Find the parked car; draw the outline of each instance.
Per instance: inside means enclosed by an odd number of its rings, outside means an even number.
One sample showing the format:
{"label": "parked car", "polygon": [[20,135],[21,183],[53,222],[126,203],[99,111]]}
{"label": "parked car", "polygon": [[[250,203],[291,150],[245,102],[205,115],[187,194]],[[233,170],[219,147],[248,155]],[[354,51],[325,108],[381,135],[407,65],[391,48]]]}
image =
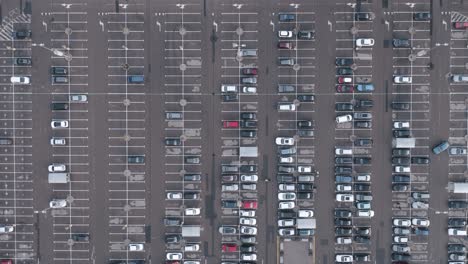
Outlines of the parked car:
{"label": "parked car", "polygon": [[440,143],[432,149],[433,153],[435,154],[439,154],[444,151],[447,150],[450,145],[447,141],[443,141]]}
{"label": "parked car", "polygon": [[353,85],[349,85],[341,84],[342,85],[337,85],[336,88],[336,92],[339,93],[350,93],[354,92],[354,87]]}
{"label": "parked car", "polygon": [[315,101],[315,97],[314,95],[306,94],[300,94],[302,95],[297,95],[297,99],[301,102],[313,102]]}
{"label": "parked car", "polygon": [[410,110],[410,103],[394,102],[392,102],[391,106],[393,110]]}
{"label": "parked car", "polygon": [[297,33],[297,35],[298,39],[309,40],[313,38],[314,36],[314,32],[310,31],[306,31],[302,30]]}
{"label": "parked car", "polygon": [[294,49],[294,44],[293,42],[289,42],[281,41],[282,42],[278,42],[278,48],[281,49],[290,49],[288,50]]}
{"label": "parked car", "polygon": [[407,39],[396,39],[394,38],[392,42],[393,46],[396,48],[407,48],[411,47],[410,41]]}
{"label": "parked car", "polygon": [[353,111],[354,107],[354,105],[350,103],[336,103],[335,106],[335,110],[338,111]]}
{"label": "parked car", "polygon": [[355,40],[356,47],[370,47],[374,46],[375,42],[376,41],[372,38],[359,38]]}
{"label": "parked car", "polygon": [[32,63],[32,62],[31,58],[25,58],[19,57],[21,58],[14,58],[14,63],[15,65],[24,66],[31,65]]}
{"label": "parked car", "polygon": [[372,13],[366,12],[356,12],[354,18],[355,21],[372,21],[374,17]]}
{"label": "parked car", "polygon": [[357,84],[356,86],[356,90],[359,92],[370,92],[374,91],[374,87],[373,84]]}
{"label": "parked car", "polygon": [[408,84],[412,83],[412,77],[410,76],[401,75],[397,75],[393,77],[393,82],[397,84]]}
{"label": "parked car", "polygon": [[293,33],[294,32],[285,30],[281,30],[279,31],[278,32],[278,37],[281,38],[291,38],[293,37]]}
{"label": "parked car", "polygon": [[430,21],[431,19],[431,13],[427,12],[417,12],[413,13],[413,20],[418,21]]}
{"label": "parked car", "polygon": [[296,20],[296,16],[295,14],[287,13],[280,13],[279,16],[279,21],[282,22],[291,22]]}
{"label": "parked car", "polygon": [[450,155],[467,155],[468,151],[467,153],[467,149],[468,148],[464,147],[452,146],[454,147],[450,147],[449,152]]}
{"label": "parked car", "polygon": [[352,58],[338,58],[335,60],[335,64],[338,66],[350,66],[354,64],[354,62]]}

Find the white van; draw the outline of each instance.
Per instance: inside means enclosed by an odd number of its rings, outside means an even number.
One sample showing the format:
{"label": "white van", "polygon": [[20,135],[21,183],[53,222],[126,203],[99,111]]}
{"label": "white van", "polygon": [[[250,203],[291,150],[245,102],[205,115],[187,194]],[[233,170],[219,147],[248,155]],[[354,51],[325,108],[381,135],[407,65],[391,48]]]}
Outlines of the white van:
{"label": "white van", "polygon": [[335,155],[352,155],[353,153],[353,152],[352,148],[335,148]]}
{"label": "white van", "polygon": [[278,110],[281,111],[295,111],[296,109],[296,107],[294,103],[278,103]]}
{"label": "white van", "polygon": [[184,251],[187,252],[198,252],[200,249],[200,245],[198,244],[186,244],[184,247]]}
{"label": "white van", "polygon": [[51,183],[68,183],[70,180],[70,175],[67,173],[49,173],[48,176],[48,182]]}
{"label": "white van", "polygon": [[448,231],[448,235],[455,236],[467,236],[467,232],[465,228],[449,228]]}
{"label": "white van", "polygon": [[238,90],[236,86],[234,85],[222,85],[221,88],[221,92],[224,93],[234,93],[238,92]]}

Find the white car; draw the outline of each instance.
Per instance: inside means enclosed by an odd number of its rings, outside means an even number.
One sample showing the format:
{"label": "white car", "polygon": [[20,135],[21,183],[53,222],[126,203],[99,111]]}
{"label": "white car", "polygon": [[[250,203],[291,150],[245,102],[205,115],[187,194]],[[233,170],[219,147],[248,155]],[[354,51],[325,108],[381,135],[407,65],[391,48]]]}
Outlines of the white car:
{"label": "white car", "polygon": [[346,115],[341,115],[336,117],[336,123],[342,123],[351,122],[353,120],[352,115],[348,115],[350,114]]}
{"label": "white car", "polygon": [[353,153],[353,149],[351,148],[336,148],[335,151],[335,155],[352,155]]}
{"label": "white car", "polygon": [[0,233],[10,233],[14,231],[14,227],[9,225],[0,225]]}
{"label": "white car", "polygon": [[279,163],[287,163],[289,164],[294,162],[294,158],[292,157],[279,157]]}
{"label": "white car", "polygon": [[200,249],[200,245],[198,244],[186,244],[184,247],[184,251],[187,252],[198,252]]}
{"label": "white car", "polygon": [[351,237],[336,237],[336,243],[339,244],[351,244],[352,242],[352,241]]}
{"label": "white car", "polygon": [[336,194],[336,201],[343,202],[353,202],[354,200],[354,195],[350,194]]}
{"label": "white car", "polygon": [[293,228],[282,228],[278,229],[278,234],[281,236],[294,236],[295,234],[295,229]]}
{"label": "white car", "polygon": [[394,172],[399,173],[409,173],[411,172],[411,168],[408,166],[395,166],[394,168]]}
{"label": "white car", "polygon": [[257,233],[257,228],[255,227],[241,226],[240,231],[241,234],[254,235],[258,234]]}
{"label": "white car", "polygon": [[141,243],[130,243],[132,244],[128,244],[128,250],[131,251],[143,251],[144,249],[144,245]]}
{"label": "white car", "polygon": [[73,94],[75,95],[70,95],[69,97],[69,101],[72,102],[87,102],[87,95],[81,94]]}
{"label": "white car", "polygon": [[419,209],[425,209],[429,208],[429,204],[425,202],[421,201],[416,201],[412,203],[412,208]]}
{"label": "white car", "polygon": [[48,166],[48,171],[51,172],[65,172],[66,170],[66,165],[64,164],[52,164]]}
{"label": "white car", "polygon": [[352,191],[352,186],[347,184],[337,184],[336,187],[336,191]]}
{"label": "white car", "polygon": [[393,218],[393,226],[400,227],[409,227],[411,226],[411,222],[410,219],[395,218],[394,220]]}
{"label": "white car", "polygon": [[359,38],[357,39],[356,40],[356,46],[359,47],[370,47],[374,46],[375,42],[376,41],[372,38]]}
{"label": "white car", "polygon": [[311,166],[307,166],[301,165],[297,167],[297,171],[300,173],[310,173],[312,172],[312,168]]}
{"label": "white car", "polygon": [[405,121],[406,122],[399,121],[395,121],[397,122],[393,122],[393,126],[395,129],[408,128],[410,127],[410,123]]}
{"label": "white car", "polygon": [[50,139],[50,145],[54,146],[59,145],[66,145],[66,139],[64,138],[54,138],[56,137]]}
{"label": "white car", "polygon": [[294,138],[290,137],[278,137],[275,139],[275,143],[278,145],[282,145],[281,146],[283,145],[290,146],[294,145],[295,141],[294,143]]}
{"label": "white car", "polygon": [[293,32],[291,31],[280,30],[282,31],[278,31],[278,37],[281,38],[292,38],[293,36]]}
{"label": "white car", "polygon": [[243,217],[255,217],[256,213],[256,211],[254,210],[240,210],[240,216]]}
{"label": "white car", "polygon": [[52,208],[63,208],[67,206],[67,201],[64,199],[54,199],[49,202],[49,207]]}
{"label": "white car", "polygon": [[351,255],[337,254],[335,258],[335,261],[339,263],[348,262],[353,262],[353,256]]}
{"label": "white car", "polygon": [[295,220],[293,219],[282,219],[278,220],[278,226],[281,227],[294,227],[295,224]]}
{"label": "white car", "polygon": [[352,77],[348,77],[342,76],[344,77],[339,77],[341,78],[341,82],[344,84],[348,84],[353,83],[353,79]]}
{"label": "white car", "polygon": [[243,87],[242,91],[244,92],[242,93],[257,93],[257,88],[255,87]]}
{"label": "white car", "polygon": [[357,212],[357,216],[360,217],[373,217],[374,215],[374,211],[372,210],[358,210]]}
{"label": "white car", "polygon": [[244,261],[256,261],[257,259],[257,255],[253,253],[243,253],[245,254],[241,254],[241,259]]}
{"label": "white car", "polygon": [[167,253],[166,255],[166,259],[169,260],[181,260],[183,258],[183,254],[181,253]]}
{"label": "white car", "polygon": [[70,123],[66,120],[52,120],[51,123],[51,128],[68,128],[69,124]]}
{"label": "white car", "polygon": [[258,180],[258,176],[256,175],[241,175],[240,179],[241,179],[242,182],[257,182]]}
{"label": "white car", "polygon": [[370,181],[370,175],[368,174],[364,174],[362,175],[357,175],[355,178],[356,181],[366,181],[366,182]]}
{"label": "white car", "polygon": [[408,243],[409,239],[408,237],[404,236],[394,236],[393,239],[394,242],[397,243]]}
{"label": "white car", "polygon": [[430,225],[430,221],[428,219],[418,218],[413,218],[412,220],[412,224],[413,226],[428,227]]}
{"label": "white car", "polygon": [[237,184],[222,184],[222,191],[235,191],[239,190],[239,185]]}
{"label": "white car", "polygon": [[295,206],[295,202],[291,201],[287,202],[279,202],[279,208],[280,210],[289,209],[293,209]]}
{"label": "white car", "polygon": [[200,215],[201,211],[201,209],[199,208],[186,208],[185,211],[185,215],[190,216],[195,216]]}
{"label": "white car", "polygon": [[281,201],[291,201],[296,200],[296,194],[292,192],[289,192],[285,193],[282,192],[278,193],[278,200]]}
{"label": "white car", "polygon": [[167,199],[172,200],[178,200],[183,199],[183,195],[182,192],[168,192],[167,195]]}
{"label": "white car", "polygon": [[314,214],[313,210],[299,210],[298,213],[298,217],[301,218],[310,218],[314,216]]}
{"label": "white car", "polygon": [[278,187],[279,191],[295,191],[295,184],[279,184]]}
{"label": "white car", "polygon": [[26,76],[12,76],[10,79],[11,83],[18,84],[30,84],[30,77]]}
{"label": "white car", "polygon": [[393,79],[394,83],[412,83],[412,78],[411,76],[407,76],[397,75],[399,76],[393,76],[395,77]]}
{"label": "white car", "polygon": [[249,218],[241,217],[239,220],[240,225],[254,226],[258,223],[257,222],[255,218]]}

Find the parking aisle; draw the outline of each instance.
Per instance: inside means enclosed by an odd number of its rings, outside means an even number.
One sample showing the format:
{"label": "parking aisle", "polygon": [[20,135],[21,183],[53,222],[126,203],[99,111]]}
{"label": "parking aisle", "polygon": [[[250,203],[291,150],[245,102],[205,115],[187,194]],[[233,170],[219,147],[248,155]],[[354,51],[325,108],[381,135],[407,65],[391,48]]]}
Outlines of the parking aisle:
{"label": "parking aisle", "polygon": [[[201,243],[198,229],[202,224],[202,216],[206,214],[203,204],[202,182],[208,180],[207,177],[214,177],[210,174],[202,174],[202,111],[201,97],[206,88],[201,83],[203,61],[201,57],[201,47],[202,31],[200,6],[197,2],[182,4],[170,4],[164,16],[164,22],[162,27],[164,34],[164,83],[163,90],[165,131],[164,136],[165,151],[164,156],[164,168],[166,197],[164,222],[165,226],[166,242],[165,254],[167,259],[190,261],[200,261],[204,256],[200,253],[207,250],[206,243]],[[191,228],[197,230],[191,235],[187,231]]]}
{"label": "parking aisle", "polygon": [[372,95],[375,89],[372,77],[373,73],[372,66],[374,39],[373,31],[375,15],[368,5],[348,5],[339,7],[339,11],[334,13],[336,19],[335,28],[337,44],[336,57],[336,84],[334,88],[335,98],[336,125],[335,134],[335,181],[336,203],[334,214],[335,220],[335,248],[336,258],[352,257],[355,262],[368,262],[376,256],[370,256],[373,232],[377,232],[371,228],[371,219],[374,215],[371,184],[373,178],[381,176],[373,174],[371,158],[373,143],[372,133],[373,125],[373,107],[374,103]]}
{"label": "parking aisle", "polygon": [[144,31],[145,25],[143,7],[138,3],[131,3],[127,4],[119,4],[119,13],[112,12],[106,13],[105,22],[108,60],[107,77],[108,82],[107,105],[108,113],[107,122],[108,126],[109,162],[109,191],[109,256],[110,260],[138,260],[145,259],[145,252],[148,248],[145,244],[146,202],[147,153],[146,144],[147,135],[146,126],[146,86],[147,80],[145,62],[144,43],[145,35]]}
{"label": "parking aisle", "polygon": [[2,234],[3,238],[0,242],[0,259],[12,259],[16,263],[29,263],[34,261],[36,257],[35,241],[37,233],[34,227],[33,194],[34,188],[33,184],[32,139],[32,85],[12,84],[10,78],[14,76],[20,76],[31,77],[31,42],[30,38],[22,39],[16,39],[12,38],[14,32],[19,31],[28,32],[30,28],[30,15],[20,14],[16,8],[10,12],[9,16],[3,19],[2,28],[2,37],[0,43],[0,53],[2,74],[0,74],[0,99],[2,107],[1,117],[2,123],[0,127],[1,137],[1,160],[2,170],[1,174],[0,205],[2,209],[2,215],[0,223],[8,234]]}
{"label": "parking aisle", "polygon": [[[426,222],[421,222],[417,220],[428,220],[428,200],[424,197],[418,197],[423,193],[427,193],[429,186],[429,166],[425,163],[429,157],[430,109],[430,57],[429,53],[431,49],[430,28],[430,20],[419,18],[423,12],[428,12],[430,6],[425,4],[408,5],[400,2],[396,8],[398,11],[387,14],[392,22],[393,34],[393,75],[392,100],[391,104],[393,116],[393,137],[400,141],[409,140],[408,145],[395,142],[392,154],[393,174],[392,178],[393,206],[393,242],[400,246],[411,246],[411,259],[415,261],[426,261],[428,249],[427,229]],[[394,251],[395,258],[401,255],[405,256],[404,251]],[[407,226],[398,221],[405,220],[412,222]],[[410,141],[415,140],[414,146]]]}
{"label": "parking aisle", "polygon": [[49,172],[61,172],[60,166],[64,166],[64,171],[70,175],[70,182],[66,184],[51,185],[53,189],[52,199],[48,209],[54,220],[53,226],[54,238],[54,261],[58,263],[89,263],[90,259],[89,232],[89,190],[90,186],[89,181],[88,136],[88,112],[86,103],[75,103],[70,100],[70,96],[75,94],[84,95],[88,94],[87,53],[87,13],[83,6],[74,5],[69,8],[53,6],[50,15],[54,20],[49,26],[51,48],[39,43],[44,48],[51,51],[51,69],[50,88],[52,95],[51,109],[53,126],[58,122],[68,122],[65,128],[61,127],[53,128],[50,139],[53,150],[50,159],[50,164],[54,167],[53,171],[49,167]]}

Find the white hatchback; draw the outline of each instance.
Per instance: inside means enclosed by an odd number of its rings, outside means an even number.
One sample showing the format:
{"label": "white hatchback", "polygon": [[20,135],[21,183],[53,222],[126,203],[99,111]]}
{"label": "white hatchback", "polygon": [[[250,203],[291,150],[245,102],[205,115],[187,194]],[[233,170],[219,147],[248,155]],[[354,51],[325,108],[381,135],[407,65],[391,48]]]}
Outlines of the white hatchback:
{"label": "white hatchback", "polygon": [[348,114],[349,115],[341,115],[336,117],[336,123],[342,123],[351,122],[353,120],[352,116]]}
{"label": "white hatchback", "polygon": [[49,202],[49,207],[52,208],[63,208],[67,206],[67,201],[64,199],[55,199]]}
{"label": "white hatchback", "polygon": [[359,47],[370,47],[374,46],[375,42],[376,41],[372,38],[359,38],[357,39],[356,40],[356,46]]}
{"label": "white hatchback", "polygon": [[290,137],[276,137],[275,141],[276,145],[286,145],[290,146],[294,145],[295,141],[294,142],[294,138]]}
{"label": "white hatchback", "polygon": [[201,209],[199,208],[186,208],[185,211],[185,215],[190,216],[195,216],[200,215],[201,211]]}
{"label": "white hatchback", "polygon": [[68,128],[69,124],[70,123],[66,120],[52,120],[51,123],[51,128]]}
{"label": "white hatchback", "polygon": [[278,31],[278,37],[281,38],[291,38],[293,37],[293,33],[292,31],[288,31],[280,30],[282,31]]}
{"label": "white hatchback", "polygon": [[66,165],[64,164],[54,164],[56,163],[49,165],[48,167],[48,171],[51,172],[65,172],[66,170]]}
{"label": "white hatchback", "polygon": [[12,76],[10,79],[11,83],[18,84],[30,84],[30,77],[26,76]]}
{"label": "white hatchback", "polygon": [[399,84],[404,83],[408,83],[408,84],[412,83],[412,78],[411,76],[407,76],[397,75],[398,76],[394,76],[393,79],[394,83],[398,83]]}

